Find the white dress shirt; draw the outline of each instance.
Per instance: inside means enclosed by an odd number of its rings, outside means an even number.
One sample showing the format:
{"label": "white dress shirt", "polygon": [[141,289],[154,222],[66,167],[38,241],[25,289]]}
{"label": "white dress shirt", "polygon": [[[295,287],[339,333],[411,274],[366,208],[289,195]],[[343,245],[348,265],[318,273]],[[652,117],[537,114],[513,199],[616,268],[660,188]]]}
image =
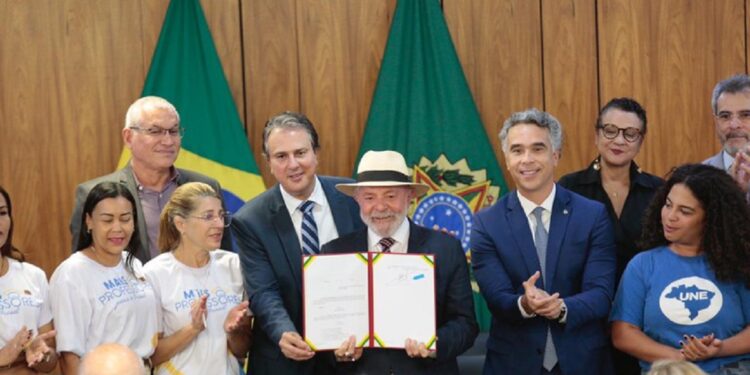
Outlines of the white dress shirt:
{"label": "white dress shirt", "polygon": [[722,151],[722,156],[724,168],[726,172],[730,172],[729,171],[731,167],[734,162],[735,158],[725,151]]}
{"label": "white dress shirt", "polygon": [[[317,227],[318,241],[320,248],[324,244],[339,237],[333,217],[329,203],[319,180],[316,175],[315,180],[315,186],[313,191],[308,199],[315,203],[312,212]],[[292,221],[297,236],[300,244],[302,244],[302,236],[301,229],[303,217],[303,213],[298,208],[304,201],[297,199],[284,190],[283,186],[280,186],[281,194]]]}
{"label": "white dress shirt", "polygon": [[[389,252],[393,253],[407,253],[408,249],[408,241],[410,232],[409,221],[405,217],[402,223],[390,237],[396,241],[391,247]],[[368,251],[373,252],[381,252],[380,246],[378,246],[378,243],[383,237],[377,234],[368,227]]]}

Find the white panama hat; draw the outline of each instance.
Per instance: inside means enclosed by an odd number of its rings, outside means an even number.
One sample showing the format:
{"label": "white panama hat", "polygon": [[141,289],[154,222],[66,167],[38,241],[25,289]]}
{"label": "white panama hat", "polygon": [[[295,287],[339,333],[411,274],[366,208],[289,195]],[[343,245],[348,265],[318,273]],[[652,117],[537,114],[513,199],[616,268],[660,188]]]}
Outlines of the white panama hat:
{"label": "white panama hat", "polygon": [[427,185],[419,183],[415,183],[411,181],[409,171],[404,158],[401,154],[395,151],[387,150],[385,151],[367,151],[363,156],[360,161],[357,172],[357,182],[337,184],[336,188],[346,195],[353,196],[357,187],[386,187],[401,186],[414,188],[416,198],[426,193],[430,189]]}

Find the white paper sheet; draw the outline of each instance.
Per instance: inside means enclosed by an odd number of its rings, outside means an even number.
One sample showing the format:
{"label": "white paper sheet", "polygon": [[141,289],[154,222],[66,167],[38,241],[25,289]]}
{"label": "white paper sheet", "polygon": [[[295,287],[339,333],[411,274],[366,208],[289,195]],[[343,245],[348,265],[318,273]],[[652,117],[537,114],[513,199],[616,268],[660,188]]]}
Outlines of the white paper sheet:
{"label": "white paper sheet", "polygon": [[421,254],[381,254],[379,258],[373,261],[372,265],[374,336],[377,340],[375,347],[404,348],[405,340],[411,338],[426,344],[430,350],[435,350],[436,325],[434,256]]}
{"label": "white paper sheet", "polygon": [[350,335],[355,335],[358,344],[369,336],[369,313],[367,253],[359,254],[323,255],[319,256],[305,257],[304,276],[304,338],[314,350],[322,350],[337,349]]}

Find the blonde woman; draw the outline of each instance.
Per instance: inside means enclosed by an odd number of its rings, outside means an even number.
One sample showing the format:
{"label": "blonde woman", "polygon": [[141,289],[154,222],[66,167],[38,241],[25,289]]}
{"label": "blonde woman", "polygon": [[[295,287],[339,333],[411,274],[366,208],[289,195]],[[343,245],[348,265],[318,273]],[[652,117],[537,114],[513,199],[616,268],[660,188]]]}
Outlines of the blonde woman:
{"label": "blonde woman", "polygon": [[243,301],[243,287],[238,254],[218,249],[225,229],[229,224],[231,217],[223,210],[220,195],[209,185],[197,182],[185,184],[176,189],[161,214],[159,246],[162,253],[147,264],[144,270],[157,295],[162,331],[152,360],[156,368],[155,374],[239,374],[238,358],[244,358],[250,346],[250,315],[247,301]]}

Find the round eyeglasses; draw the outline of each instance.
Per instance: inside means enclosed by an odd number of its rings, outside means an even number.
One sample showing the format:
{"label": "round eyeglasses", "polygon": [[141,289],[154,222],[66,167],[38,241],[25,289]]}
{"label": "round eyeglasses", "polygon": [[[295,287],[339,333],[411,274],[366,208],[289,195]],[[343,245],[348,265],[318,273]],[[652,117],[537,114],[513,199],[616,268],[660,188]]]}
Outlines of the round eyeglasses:
{"label": "round eyeglasses", "polygon": [[601,132],[604,137],[608,139],[615,139],[621,132],[624,139],[631,143],[638,141],[642,135],[640,129],[632,127],[624,128],[620,128],[613,124],[605,124],[597,126],[597,127]]}

